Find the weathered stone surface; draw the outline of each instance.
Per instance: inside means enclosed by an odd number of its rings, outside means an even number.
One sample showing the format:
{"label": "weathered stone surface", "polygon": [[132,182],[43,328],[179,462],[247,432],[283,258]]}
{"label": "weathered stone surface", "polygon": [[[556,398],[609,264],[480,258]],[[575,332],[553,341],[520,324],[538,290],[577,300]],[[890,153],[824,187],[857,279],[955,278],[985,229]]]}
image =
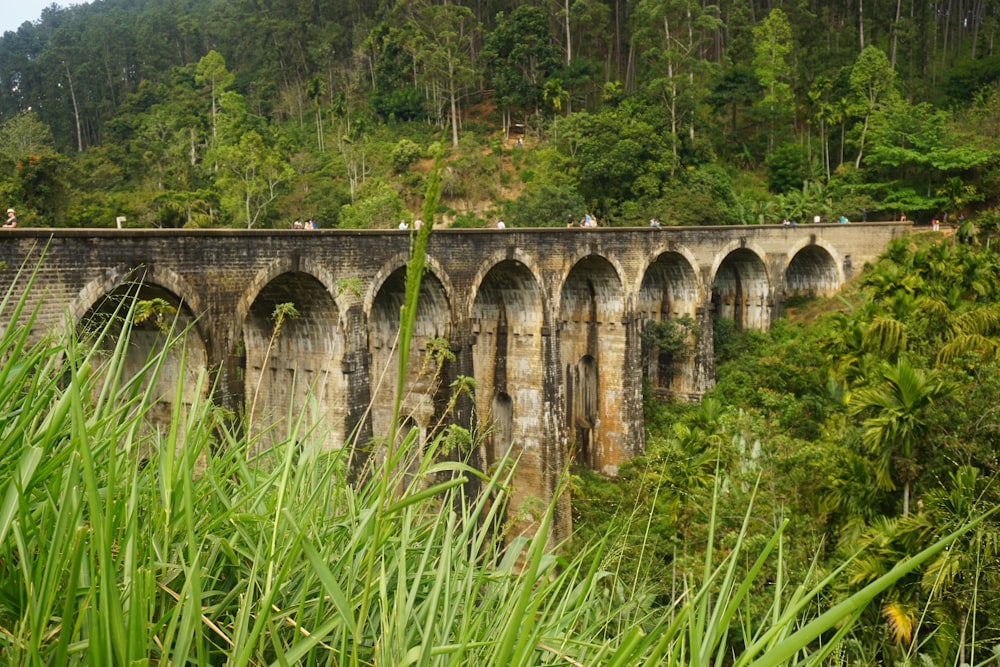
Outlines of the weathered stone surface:
{"label": "weathered stone surface", "polygon": [[[896,222],[845,225],[757,226],[696,228],[443,230],[432,233],[404,386],[401,426],[415,426],[425,440],[450,419],[477,429],[484,436],[479,463],[487,467],[509,450],[519,458],[509,513],[516,529],[531,530],[538,508],[552,498],[570,457],[608,475],[641,450],[643,442],[641,394],[643,377],[678,395],[697,397],[713,384],[712,315],[730,318],[741,328],[767,329],[789,295],[832,293],[910,227]],[[217,381],[216,400],[250,416],[260,446],[317,425],[310,437],[321,447],[357,446],[376,455],[393,430],[392,407],[398,372],[397,336],[411,234],[399,231],[51,230],[20,228],[0,231],[0,283],[22,293],[33,273],[25,314],[38,310],[33,335],[64,326],[77,327],[92,315],[109,312],[108,297],[127,295],[131,284],[142,285],[138,298],[162,297],[181,312],[179,322],[190,325],[186,366],[172,360],[159,379],[166,415],[176,394],[169,386],[184,383],[183,402],[189,403],[201,369]],[[641,340],[646,321],[680,318],[687,313],[702,331],[691,355],[665,360]],[[460,402],[447,414],[449,386],[460,375],[476,379],[475,400]],[[300,313],[274,337],[274,308],[292,302]],[[162,338],[152,333],[135,336],[134,368]],[[426,363],[428,351],[445,342],[456,356],[439,369]],[[563,501],[552,532],[555,540],[569,535],[569,506]],[[11,302],[0,318],[11,318]]]}

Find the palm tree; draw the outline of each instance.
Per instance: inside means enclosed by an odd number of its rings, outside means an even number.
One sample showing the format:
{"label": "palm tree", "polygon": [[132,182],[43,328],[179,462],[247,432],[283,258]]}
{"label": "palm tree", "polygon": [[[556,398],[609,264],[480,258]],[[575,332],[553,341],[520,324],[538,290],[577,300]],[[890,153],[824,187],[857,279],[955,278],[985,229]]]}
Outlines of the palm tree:
{"label": "palm tree", "polygon": [[[897,664],[915,664],[911,659],[918,651],[925,659],[925,664],[977,664],[969,657],[983,649],[983,618],[977,619],[977,609],[987,609],[997,599],[998,581],[997,557],[1000,553],[1000,526],[989,519],[965,534],[951,547],[940,552],[919,570],[904,578],[885,593],[877,610],[890,633],[866,634],[863,639],[866,655],[880,652]],[[982,514],[996,502],[996,496],[975,467],[961,466],[951,473],[949,482],[924,494],[921,510],[907,517],[873,519],[848,548],[864,550],[848,568],[851,585],[865,584],[890,570],[909,555],[921,551],[944,534]],[[868,618],[871,628],[877,625],[872,609]],[[918,633],[935,641],[917,641]]]}
{"label": "palm tree", "polygon": [[[920,584],[922,592],[934,603],[932,614],[941,626],[953,625],[955,635],[940,648],[947,647],[954,653],[936,656],[935,663],[976,664],[966,653],[974,653],[976,649],[976,608],[986,609],[990,599],[997,600],[998,580],[997,557],[1000,553],[1000,527],[993,521],[984,521],[948,549],[942,551],[923,570]],[[997,500],[990,488],[990,480],[980,478],[980,470],[971,466],[961,466],[951,474],[950,484],[928,492],[925,507],[932,520],[937,533],[967,522],[983,512]]]}
{"label": "palm tree", "polygon": [[876,458],[876,480],[880,488],[891,491],[897,489],[897,482],[903,484],[903,517],[909,515],[910,485],[917,475],[918,467],[913,455],[914,446],[925,437],[929,426],[929,409],[935,401],[951,394],[954,388],[941,379],[935,371],[923,371],[912,367],[905,357],[900,357],[895,365],[883,364],[881,385],[859,389],[851,396],[850,407],[852,414],[868,414],[863,423],[863,443]]}

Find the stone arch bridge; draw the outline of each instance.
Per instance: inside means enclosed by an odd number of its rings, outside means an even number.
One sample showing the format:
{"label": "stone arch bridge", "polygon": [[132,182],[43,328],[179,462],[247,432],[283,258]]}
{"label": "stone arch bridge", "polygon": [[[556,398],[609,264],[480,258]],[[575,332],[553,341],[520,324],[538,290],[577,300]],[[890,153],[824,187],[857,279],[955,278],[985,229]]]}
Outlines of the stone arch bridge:
{"label": "stone arch bridge", "polygon": [[[714,383],[712,326],[717,317],[732,319],[737,328],[767,329],[790,295],[830,294],[910,228],[907,223],[863,223],[846,225],[561,229],[439,230],[431,233],[406,381],[404,419],[426,439],[444,422],[489,426],[479,463],[485,466],[513,447],[520,458],[512,502],[550,498],[569,458],[608,475],[642,449],[642,388],[644,379],[660,391],[697,398]],[[169,416],[178,383],[183,383],[183,402],[193,401],[203,369],[215,373],[217,402],[252,415],[252,423],[276,427],[258,434],[264,447],[269,433],[278,433],[289,408],[322,426],[322,447],[339,447],[352,436],[362,441],[392,432],[391,397],[398,371],[396,341],[412,233],[404,231],[288,230],[47,230],[22,228],[0,231],[0,285],[12,285],[20,269],[39,269],[26,312],[39,307],[33,333],[107,319],[117,297],[132,293],[144,300],[160,299],[176,308],[178,322],[190,326],[185,338],[186,362],[171,362],[161,375],[161,409]],[[650,322],[687,322],[685,349],[663,353],[643,334]],[[138,371],[163,334],[148,324],[135,328],[129,365]],[[461,375],[476,379],[475,395],[445,414],[450,383]],[[275,307],[290,301],[301,315],[284,323],[280,336],[273,337]],[[426,351],[446,345],[455,357],[439,368],[425,363]],[[569,532],[569,513],[556,517],[556,538]]]}

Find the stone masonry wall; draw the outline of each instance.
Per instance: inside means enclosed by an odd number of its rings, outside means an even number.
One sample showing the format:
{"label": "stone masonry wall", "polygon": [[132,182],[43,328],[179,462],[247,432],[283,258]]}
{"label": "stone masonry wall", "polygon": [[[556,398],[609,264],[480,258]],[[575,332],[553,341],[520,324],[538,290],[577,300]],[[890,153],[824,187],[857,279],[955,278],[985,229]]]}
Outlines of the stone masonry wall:
{"label": "stone masonry wall", "polygon": [[[832,293],[910,227],[895,222],[840,225],[713,227],[702,228],[441,230],[432,232],[401,420],[428,438],[453,416],[443,414],[449,382],[463,375],[477,380],[476,399],[457,411],[469,427],[481,423],[490,436],[478,462],[485,467],[513,446],[522,461],[515,475],[515,503],[551,499],[571,458],[609,475],[643,448],[642,385],[644,375],[676,395],[697,397],[713,383],[711,336],[712,317],[721,313],[746,328],[767,328],[788,295]],[[191,316],[206,370],[218,380],[217,401],[240,412],[255,395],[254,419],[276,419],[281,403],[322,424],[323,447],[361,444],[386,436],[389,398],[395,386],[394,346],[410,231],[277,230],[51,230],[19,228],[0,231],[0,290],[13,285],[12,296],[0,313],[0,326],[11,319],[17,299],[24,294],[23,318],[37,309],[32,335],[79,325],[83,317],[134,281],[154,289]],[[665,360],[642,342],[644,322],[686,315],[695,318],[702,332],[689,353]],[[301,315],[282,332],[279,344],[271,340],[272,310],[285,301],[296,305]],[[455,355],[437,377],[428,377],[423,355],[443,339]],[[551,537],[560,539],[569,535],[569,509],[563,501]],[[536,517],[520,509],[518,529],[529,530]]]}

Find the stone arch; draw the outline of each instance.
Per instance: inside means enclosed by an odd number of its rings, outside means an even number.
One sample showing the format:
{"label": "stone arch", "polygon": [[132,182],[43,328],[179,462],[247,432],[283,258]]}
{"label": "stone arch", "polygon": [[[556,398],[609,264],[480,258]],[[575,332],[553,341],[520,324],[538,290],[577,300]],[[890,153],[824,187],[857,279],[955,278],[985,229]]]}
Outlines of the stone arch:
{"label": "stone arch", "polygon": [[844,269],[837,259],[837,252],[830,244],[818,239],[811,242],[804,240],[792,248],[788,254],[788,260],[784,269],[784,297],[799,296],[829,296],[837,292],[845,280]]}
{"label": "stone arch", "polygon": [[345,295],[336,294],[334,287],[336,281],[332,272],[323,264],[313,259],[291,255],[284,255],[274,259],[251,277],[248,284],[239,297],[234,314],[234,320],[239,328],[243,325],[254,302],[265,287],[279,276],[283,274],[298,273],[311,276],[321,283],[333,300],[339,312],[344,313],[348,305],[345,301]]}
{"label": "stone arch", "polygon": [[[578,462],[599,471],[614,475],[618,465],[627,458],[624,410],[626,380],[624,371],[627,351],[627,333],[625,323],[625,296],[620,272],[604,257],[589,254],[575,263],[567,275],[560,291],[558,323],[560,356],[565,379],[567,437],[576,447],[575,457]],[[595,406],[585,414],[579,414],[580,407],[591,405],[579,401],[579,393],[594,391]]]}
{"label": "stone arch", "polygon": [[692,288],[696,290],[692,298],[696,301],[701,298],[703,287],[702,278],[700,274],[698,258],[690,248],[672,243],[666,243],[654,248],[653,252],[647,255],[644,259],[646,263],[645,268],[634,276],[633,288],[636,292],[640,291],[647,280],[652,267],[664,257],[668,257],[673,262],[683,262],[693,269],[693,284],[686,281],[682,288],[686,290]]}
{"label": "stone arch", "polygon": [[[96,373],[114,372],[109,363],[115,354],[123,335],[128,331],[128,344],[122,347],[117,372],[122,383],[137,382],[143,391],[151,396],[150,406],[146,416],[146,435],[156,432],[165,437],[170,431],[175,412],[180,424],[186,423],[186,415],[193,405],[207,396],[208,379],[205,372],[208,366],[207,347],[196,326],[196,317],[185,301],[172,290],[144,279],[128,280],[132,272],[122,272],[108,281],[109,289],[102,295],[93,298],[95,285],[91,283],[84,290],[92,304],[79,315],[77,326],[82,338],[95,341]],[[124,321],[134,300],[137,305],[132,323]],[[183,447],[184,428],[177,429],[176,448]],[[148,308],[139,308],[140,302],[147,302]]]}
{"label": "stone arch", "polygon": [[[510,503],[514,516],[527,515],[519,509],[531,498],[539,498],[540,490],[547,489],[546,478],[552,462],[546,461],[547,430],[543,421],[546,409],[545,388],[546,311],[543,290],[527,266],[518,260],[508,259],[495,264],[484,276],[478,286],[470,314],[472,367],[476,385],[476,411],[486,437],[486,464],[494,464],[510,449],[518,465],[513,476]],[[526,530],[528,526],[518,521],[517,531]]]}
{"label": "stone arch", "polygon": [[[242,322],[241,337],[243,348],[240,365],[243,371],[245,400],[251,436],[257,439],[256,450],[264,450],[289,438],[325,449],[337,448],[343,445],[346,414],[346,382],[342,370],[344,340],[339,323],[339,308],[325,285],[313,275],[299,271],[289,271],[278,275],[262,286],[252,301]],[[291,304],[298,315],[275,317],[285,304]]]}
{"label": "stone arch", "polygon": [[[193,316],[200,315],[203,311],[200,294],[190,284],[174,271],[160,265],[152,264],[131,266],[122,265],[105,269],[101,276],[87,282],[70,304],[68,308],[69,326],[76,327],[81,323],[85,315],[94,308],[98,301],[105,299],[113,292],[121,293],[123,284],[135,286],[147,283],[160,286],[173,295],[177,302],[185,304],[186,309]],[[202,340],[206,340],[207,325],[199,318],[193,320],[193,324]]]}
{"label": "stone arch", "polygon": [[[489,254],[481,264],[479,269],[475,272],[471,283],[473,287],[467,297],[467,307],[465,312],[471,313],[474,307],[475,302],[479,297],[479,290],[488,273],[494,270],[499,264],[510,261],[520,264],[523,270],[527,272],[538,286],[543,286],[540,269],[537,265],[537,261],[519,248],[511,248],[496,251]],[[544,289],[541,297],[545,298]]]}
{"label": "stone arch", "polygon": [[689,336],[690,350],[664,350],[649,341],[645,335],[647,324],[688,319],[692,324],[697,325],[697,311],[701,291],[695,266],[689,258],[675,251],[668,251],[659,255],[647,268],[643,275],[633,314],[638,319],[638,329],[643,336],[641,343],[641,359],[643,376],[654,387],[673,394],[696,394],[695,364],[697,340],[693,334]]}
{"label": "stone arch", "polygon": [[721,256],[714,268],[711,298],[714,318],[732,320],[738,330],[751,329],[765,331],[770,327],[770,312],[771,284],[766,265],[762,259],[763,254],[746,247],[740,246]]}
{"label": "stone arch", "polygon": [[[614,274],[617,280],[624,291],[626,282],[624,277],[627,273],[616,257],[606,255],[594,252],[587,248],[581,248],[567,259],[564,264],[567,268],[552,287],[552,302],[559,305],[563,299],[562,291],[568,283],[569,278],[581,262],[597,258],[604,262]],[[597,228],[607,230],[609,228]]]}
{"label": "stone arch", "polygon": [[[383,263],[380,269],[376,272],[368,286],[363,297],[363,309],[366,317],[371,318],[375,300],[390,277],[401,271],[405,277],[407,263],[410,256],[406,253],[398,253]],[[454,302],[455,289],[448,275],[446,267],[438,260],[430,255],[425,255],[425,268],[422,282],[430,275],[439,284],[443,292],[446,302],[450,304]]]}
{"label": "stone arch", "polygon": [[[429,429],[438,421],[440,408],[446,401],[448,396],[440,396],[438,391],[448,389],[440,380],[451,372],[451,362],[445,362],[439,370],[431,356],[438,341],[450,342],[451,330],[450,306],[445,286],[436,274],[427,271],[422,277],[404,382],[400,419],[409,419],[430,437]],[[375,293],[371,303],[368,319],[368,345],[370,357],[371,415],[374,437],[388,439],[396,426],[391,422],[399,369],[398,352],[400,325],[400,310],[405,301],[406,267],[401,266],[387,276]]]}

